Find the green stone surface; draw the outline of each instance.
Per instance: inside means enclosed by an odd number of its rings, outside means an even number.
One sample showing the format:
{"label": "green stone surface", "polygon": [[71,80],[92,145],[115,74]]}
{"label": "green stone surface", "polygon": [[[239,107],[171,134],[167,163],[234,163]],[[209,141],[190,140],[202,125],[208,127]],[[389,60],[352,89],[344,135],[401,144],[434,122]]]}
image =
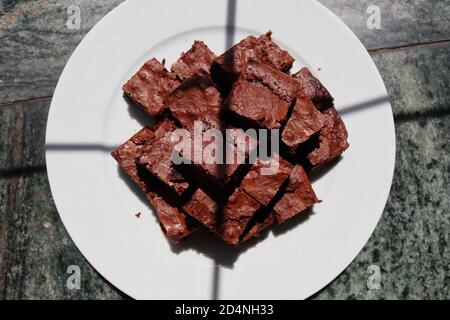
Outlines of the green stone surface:
{"label": "green stone surface", "polygon": [[[0,0],[0,103],[52,95],[58,79],[68,59],[85,34],[110,10],[122,2],[122,0],[13,0]],[[369,50],[429,42],[444,41],[450,39],[450,8],[448,1],[398,0],[381,0],[375,2],[380,8],[381,30],[367,28],[367,21],[371,14],[366,12],[372,0],[348,0],[344,1],[328,0],[321,0],[320,1],[338,15],[355,33]],[[79,5],[81,16],[80,29],[70,29],[66,26],[69,16],[67,12],[70,5]]]}
{"label": "green stone surface", "polygon": [[[447,1],[376,1],[381,10],[382,30],[371,30],[366,27],[368,1],[351,0],[345,1],[320,0],[346,22],[369,50],[386,84],[394,114],[397,139],[397,161],[391,193],[381,221],[363,250],[349,267],[327,287],[312,298],[319,299],[450,299],[450,244],[449,240],[450,220],[449,205],[450,139],[450,7]],[[127,297],[111,285],[88,264],[71,240],[62,224],[52,199],[46,172],[44,143],[46,122],[51,98],[58,78],[71,53],[82,38],[99,19],[122,1],[118,0],[38,1],[20,0],[16,1],[0,0],[0,299],[121,299]],[[75,3],[81,7],[82,21],[80,30],[71,30],[66,27],[67,7]],[[82,281],[80,290],[69,290],[65,284],[68,278],[67,267],[77,265],[81,268]],[[381,288],[368,289],[372,268],[380,268]]]}

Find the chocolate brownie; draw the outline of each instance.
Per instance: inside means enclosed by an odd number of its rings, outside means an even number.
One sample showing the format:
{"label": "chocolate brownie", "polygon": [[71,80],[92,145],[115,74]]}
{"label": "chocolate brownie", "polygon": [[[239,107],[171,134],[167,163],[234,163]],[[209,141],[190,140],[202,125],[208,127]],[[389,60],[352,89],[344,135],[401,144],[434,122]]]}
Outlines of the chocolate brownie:
{"label": "chocolate brownie", "polygon": [[182,54],[178,61],[171,66],[171,71],[176,74],[179,79],[183,81],[184,80],[191,77],[201,71],[210,72],[211,66],[216,57],[216,55],[208,48],[204,42],[200,41],[195,41],[191,49],[187,52]]}
{"label": "chocolate brownie", "polygon": [[325,118],[325,124],[319,133],[319,143],[318,147],[308,154],[307,158],[314,169],[341,155],[349,146],[347,139],[348,135],[345,125],[335,108],[332,107],[322,111]]}
{"label": "chocolate brownie", "polygon": [[250,129],[245,131],[240,128],[236,128],[229,126],[226,132],[227,145],[232,147],[232,151],[228,156],[228,160],[234,161],[240,164],[245,159],[249,158],[250,164],[256,161],[257,157],[258,145],[259,144],[256,130]]}
{"label": "chocolate brownie", "polygon": [[311,136],[319,132],[325,126],[325,116],[319,111],[317,109],[308,97],[299,97],[296,102],[291,115],[284,128],[282,134],[282,140],[287,146],[293,155],[299,146],[306,141],[311,138]]}
{"label": "chocolate brownie", "polygon": [[280,128],[289,110],[291,103],[274,94],[265,86],[262,83],[245,80],[238,80],[235,84],[226,102],[225,109],[227,116],[231,122],[247,127],[274,129]]}
{"label": "chocolate brownie", "polygon": [[284,194],[274,207],[274,215],[278,223],[281,223],[295,216],[299,213],[319,202],[305,172],[301,166],[296,165],[289,176],[289,182]]}
{"label": "chocolate brownie", "polygon": [[195,121],[201,121],[209,124],[215,127],[219,127],[220,119],[219,117],[222,104],[222,97],[208,74],[204,72],[201,72],[186,80],[166,98],[164,104],[170,111],[172,115],[176,118],[183,128],[192,129]]}
{"label": "chocolate brownie", "polygon": [[253,81],[261,83],[269,89],[273,93],[277,95],[281,98],[291,103],[298,95],[300,90],[299,86],[298,81],[287,74],[280,71],[270,66],[252,61],[249,61],[245,70],[241,75],[241,79],[244,79],[249,81]]}
{"label": "chocolate brownie", "polygon": [[270,160],[264,161],[260,159],[250,168],[250,170],[241,182],[240,187],[243,190],[261,204],[267,207],[271,201],[277,194],[289,176],[292,170],[292,165],[290,164],[278,155],[274,154]]}
{"label": "chocolate brownie", "polygon": [[153,58],[145,63],[141,68],[123,87],[124,94],[138,105],[148,114],[153,117],[156,117],[160,115],[162,111],[164,98],[172,92],[180,83],[174,74],[168,71],[160,62]]}
{"label": "chocolate brownie", "polygon": [[145,127],[133,136],[126,142],[120,146],[116,150],[112,152],[112,155],[122,168],[130,177],[134,182],[138,184],[140,188],[147,192],[147,184],[140,178],[138,170],[136,161],[139,156],[143,146],[146,143],[153,140],[154,136],[154,132],[149,128]]}
{"label": "chocolate brownie", "polygon": [[271,40],[271,32],[269,32],[257,38],[253,36],[249,36],[238,43],[216,59],[213,65],[213,70],[221,74],[219,77],[224,78],[229,82],[233,82],[238,79],[240,75],[247,67],[248,62],[252,60],[253,61],[266,64],[276,69],[284,72],[290,70],[295,59],[286,51],[281,49],[276,43]]}
{"label": "chocolate brownie", "polygon": [[143,145],[154,138],[154,132],[148,128],[144,128],[113,152],[112,155],[116,160],[125,172],[146,194],[147,198],[150,202],[155,210],[163,230],[169,239],[174,242],[177,242],[189,235],[192,229],[192,220],[174,206],[166,202],[161,196],[157,194],[157,190],[140,172],[137,164],[137,160],[140,156]]}
{"label": "chocolate brownie", "polygon": [[158,216],[162,230],[163,230],[169,239],[176,243],[185,238],[191,233],[198,228],[196,221],[192,221],[192,218],[188,217],[178,208],[170,204],[162,197],[155,193],[153,194],[148,193],[147,196],[149,200],[156,212]]}
{"label": "chocolate brownie", "polygon": [[[179,169],[184,175],[197,183],[211,195],[220,197],[225,196],[235,187],[245,174],[248,163],[250,158],[256,158],[257,143],[256,134],[253,136],[248,134],[241,129],[238,129],[227,126],[221,130],[216,128],[205,126],[202,132],[201,149],[194,145],[195,138],[191,138],[191,147],[186,150],[178,150],[187,163],[180,164]],[[209,129],[216,129],[213,134],[207,135]]]}
{"label": "chocolate brownie", "polygon": [[316,77],[314,77],[308,68],[303,68],[292,76],[300,83],[300,95],[305,97],[309,97],[315,105],[319,110],[323,110],[327,108],[332,106],[334,99],[329,92]]}
{"label": "chocolate brownie", "polygon": [[228,117],[230,121],[245,127],[257,127],[271,129],[276,129],[282,127],[289,112],[291,106],[299,91],[299,87],[297,81],[285,74],[269,66],[253,62],[249,62],[245,71],[234,85],[226,102],[224,112]]}
{"label": "chocolate brownie", "polygon": [[194,194],[189,202],[184,206],[184,210],[194,218],[205,225],[209,229],[218,235],[229,244],[236,245],[240,243],[242,239],[250,221],[260,209],[260,205],[253,199],[244,192],[238,189],[229,197],[225,203],[218,203],[201,190],[199,188]]}
{"label": "chocolate brownie", "polygon": [[141,155],[138,160],[138,163],[147,169],[151,173],[165,184],[176,195],[181,196],[189,189],[189,182],[176,170],[172,160],[172,154],[175,144],[172,140],[172,133],[176,128],[175,124],[169,120],[164,120],[159,126],[155,133],[154,139],[143,146],[141,151]]}

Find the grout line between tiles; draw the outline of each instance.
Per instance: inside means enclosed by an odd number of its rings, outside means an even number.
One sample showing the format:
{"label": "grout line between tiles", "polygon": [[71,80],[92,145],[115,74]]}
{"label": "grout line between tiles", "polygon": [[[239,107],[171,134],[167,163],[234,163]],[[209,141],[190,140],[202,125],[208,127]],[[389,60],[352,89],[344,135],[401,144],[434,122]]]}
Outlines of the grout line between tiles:
{"label": "grout line between tiles", "polygon": [[403,50],[413,49],[420,48],[426,48],[439,46],[443,46],[450,45],[450,39],[446,40],[442,40],[429,42],[419,43],[404,45],[395,46],[382,48],[370,49],[366,50],[370,53],[373,54],[388,52]]}
{"label": "grout line between tiles", "polygon": [[[375,54],[389,52],[396,52],[394,51],[413,49],[420,48],[424,48],[450,45],[450,39],[446,40],[443,40],[427,42],[395,46],[389,47],[370,49],[366,50],[371,54]],[[44,96],[40,97],[37,97],[26,99],[7,102],[0,102],[0,107],[9,107],[26,103],[42,101],[46,100],[50,100],[53,96]]]}

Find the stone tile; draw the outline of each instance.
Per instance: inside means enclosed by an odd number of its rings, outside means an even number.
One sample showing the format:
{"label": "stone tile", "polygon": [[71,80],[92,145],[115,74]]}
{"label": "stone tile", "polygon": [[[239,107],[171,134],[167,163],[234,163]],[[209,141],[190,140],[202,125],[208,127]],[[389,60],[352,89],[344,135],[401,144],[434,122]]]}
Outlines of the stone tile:
{"label": "stone tile", "polygon": [[[418,0],[355,0],[347,1],[325,0],[318,0],[323,4],[330,9],[346,23],[368,49],[374,49],[409,45],[419,43],[441,41],[450,39],[450,7],[446,1],[432,0],[428,1]],[[367,22],[373,11],[368,12],[369,5],[377,5],[380,9],[381,25],[381,29],[368,29]]]}
{"label": "stone tile", "polygon": [[[45,166],[44,146],[46,121],[50,100],[43,101],[0,108],[0,299],[117,299],[125,296],[106,282],[87,262],[70,239],[59,217],[51,196]],[[66,273],[69,265],[79,265],[81,272],[81,290],[69,290],[66,285],[67,278],[71,275]]]}
{"label": "stone tile", "polygon": [[[21,0],[17,1],[2,1],[4,13],[0,17],[0,103],[18,100],[23,100],[38,97],[51,96],[62,71],[71,54],[87,32],[108,12],[122,2],[122,0],[103,0],[99,1],[81,0],[75,2],[70,0],[40,0],[34,1]],[[69,6],[78,4],[81,11],[81,22],[80,29],[69,29],[66,24],[69,16],[67,12]]]}
{"label": "stone tile", "polygon": [[[70,30],[66,25],[68,17],[67,8],[75,3],[70,0],[25,0],[11,1],[3,0],[0,12],[0,78],[0,103],[52,95],[58,79],[69,57],[83,37],[106,13],[123,1],[121,0],[80,0],[76,2],[81,9],[81,29]],[[337,14],[356,34],[369,49],[410,44],[420,42],[450,40],[450,7],[443,1],[405,0],[399,1],[386,0],[376,1],[381,10],[381,30],[370,30],[367,26],[367,9],[372,0],[350,0],[346,1],[322,0],[320,1]]]}

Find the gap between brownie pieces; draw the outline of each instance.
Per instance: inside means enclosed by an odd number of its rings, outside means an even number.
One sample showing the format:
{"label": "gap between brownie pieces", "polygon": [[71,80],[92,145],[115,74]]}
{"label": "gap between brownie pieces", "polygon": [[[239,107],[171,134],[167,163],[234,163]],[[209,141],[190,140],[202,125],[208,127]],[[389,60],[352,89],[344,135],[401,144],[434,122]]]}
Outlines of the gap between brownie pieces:
{"label": "gap between brownie pieces", "polygon": [[[273,210],[277,202],[281,200],[289,184],[289,176],[283,183],[275,195],[266,206],[261,204],[260,208],[251,219],[246,228],[241,235],[241,239],[244,239],[248,233],[257,223],[261,223],[265,221],[269,215],[273,215]],[[258,202],[255,198],[243,190],[245,193]],[[271,225],[276,223],[274,221]]]}
{"label": "gap between brownie pieces", "polygon": [[[208,196],[217,201],[221,201],[225,200],[238,188],[239,184],[251,168],[251,164],[246,162],[241,164],[234,174],[233,173],[227,181],[219,181],[206,173],[200,165],[194,164],[181,164],[174,167],[190,182],[197,184]],[[216,166],[226,166],[226,164],[219,164]]]}
{"label": "gap between brownie pieces", "polygon": [[175,207],[182,207],[191,197],[198,188],[194,183],[191,183],[188,188],[184,191],[182,195],[179,195],[171,189],[162,181],[157,177],[150,172],[144,167],[138,163],[137,164],[138,175],[147,186],[150,189],[156,194],[164,198],[167,202],[169,204]]}

